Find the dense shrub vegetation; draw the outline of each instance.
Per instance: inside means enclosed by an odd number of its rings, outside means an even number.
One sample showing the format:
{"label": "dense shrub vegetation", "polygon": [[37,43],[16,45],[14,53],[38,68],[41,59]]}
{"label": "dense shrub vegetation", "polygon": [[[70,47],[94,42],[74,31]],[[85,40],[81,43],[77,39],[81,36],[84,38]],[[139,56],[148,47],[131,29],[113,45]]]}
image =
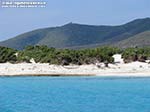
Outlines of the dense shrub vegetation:
{"label": "dense shrub vegetation", "polygon": [[0,47],[0,63],[4,63],[9,62],[13,63],[17,61],[16,55],[15,54],[17,51],[10,48],[2,47]]}
{"label": "dense shrub vegetation", "polygon": [[46,46],[29,46],[24,49],[24,50],[19,52],[18,59],[19,62],[24,61],[28,62],[33,58],[36,62],[45,63],[64,65],[75,64],[79,65],[84,64],[89,64],[98,62],[102,62],[106,61],[110,63],[114,62],[113,61],[112,55],[120,51],[118,50],[120,49],[108,47],[104,47],[92,49],[73,50],[67,49],[61,49],[49,48]]}
{"label": "dense shrub vegetation", "polygon": [[114,47],[102,47],[96,48],[75,50],[67,49],[61,49],[49,48],[46,46],[29,46],[24,49],[25,50],[19,51],[9,48],[4,47],[0,47],[0,63],[4,63],[8,62],[15,63],[27,62],[29,63],[32,58],[33,60],[34,58],[35,62],[44,63],[54,64],[63,65],[75,64],[77,65],[88,64],[92,64],[100,62],[109,63],[113,63],[114,61],[113,57],[112,56],[117,53],[121,53],[124,60],[127,63],[134,61],[138,61],[145,62],[145,60],[149,59],[150,55],[150,47],[140,48],[133,48],[121,49]]}
{"label": "dense shrub vegetation", "polygon": [[[20,51],[12,50],[14,49],[6,48],[2,47],[0,48],[1,54],[0,62],[2,63],[7,62],[14,62],[18,63],[23,62],[30,62],[31,59],[33,59],[36,61],[34,62],[46,63],[64,65],[75,64],[79,65],[84,64],[90,64],[98,62],[105,62],[112,63],[113,61],[113,60],[112,56],[120,51],[118,48],[108,47],[103,47],[91,49],[72,50],[68,49],[61,49],[49,48],[46,46],[29,46],[24,49],[25,50]],[[17,57],[15,54],[17,51]]]}
{"label": "dense shrub vegetation", "polygon": [[123,51],[122,56],[124,58],[124,62],[128,63],[134,61],[146,62],[144,61],[147,60],[148,60],[150,56],[150,47],[145,47],[141,48],[128,48]]}

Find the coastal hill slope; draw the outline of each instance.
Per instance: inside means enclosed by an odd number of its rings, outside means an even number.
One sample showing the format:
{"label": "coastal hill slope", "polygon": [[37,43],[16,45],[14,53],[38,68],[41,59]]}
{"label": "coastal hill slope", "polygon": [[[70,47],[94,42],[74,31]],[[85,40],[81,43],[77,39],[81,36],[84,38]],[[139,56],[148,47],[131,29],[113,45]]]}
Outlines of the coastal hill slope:
{"label": "coastal hill slope", "polygon": [[[102,26],[86,25],[71,23],[62,26],[56,27],[46,28],[40,29],[25,33],[10,39],[0,42],[0,46],[3,46],[18,49],[20,50],[29,45],[47,45],[48,47],[63,48],[80,48],[88,46],[95,47],[95,46],[108,45],[113,45],[119,42],[120,43],[125,40],[137,35],[140,35],[140,33],[150,30],[150,18],[145,18],[143,19],[139,19],[129,22],[129,23],[117,26]],[[146,35],[146,38],[145,35],[142,35],[142,38],[147,39],[148,39]],[[142,41],[137,45],[141,46],[143,41]],[[116,44],[119,45],[123,45],[120,47],[124,47],[125,44]],[[150,44],[150,43],[146,43],[149,44]]]}
{"label": "coastal hill slope", "polygon": [[146,46],[150,46],[150,31],[147,31],[143,32],[134,36],[129,38],[117,43],[115,46],[122,47],[123,45],[124,48],[131,47],[137,47],[135,46],[141,47],[145,46],[146,48]]}

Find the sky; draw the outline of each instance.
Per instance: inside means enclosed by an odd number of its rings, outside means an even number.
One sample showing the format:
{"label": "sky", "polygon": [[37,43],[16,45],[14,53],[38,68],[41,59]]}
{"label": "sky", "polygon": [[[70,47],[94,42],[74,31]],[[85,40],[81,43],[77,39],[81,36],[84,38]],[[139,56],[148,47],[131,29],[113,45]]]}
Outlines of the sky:
{"label": "sky", "polygon": [[[35,29],[48,27],[59,26],[66,24],[70,22],[82,24],[97,25],[120,25],[128,22],[135,19],[139,18],[143,18],[150,17],[150,0],[44,0],[48,3],[47,4],[45,8],[0,8],[0,41],[7,40],[5,39],[11,38],[18,35]],[[22,0],[25,1],[27,0]]]}

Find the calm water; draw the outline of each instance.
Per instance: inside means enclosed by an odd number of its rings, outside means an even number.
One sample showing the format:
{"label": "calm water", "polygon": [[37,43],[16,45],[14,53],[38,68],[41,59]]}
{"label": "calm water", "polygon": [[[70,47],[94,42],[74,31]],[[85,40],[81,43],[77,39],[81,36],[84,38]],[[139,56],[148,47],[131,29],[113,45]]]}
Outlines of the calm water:
{"label": "calm water", "polygon": [[15,77],[11,78],[5,77],[0,77],[0,112],[150,112],[150,78],[121,78],[107,78],[85,77],[57,77],[59,78],[53,77]]}

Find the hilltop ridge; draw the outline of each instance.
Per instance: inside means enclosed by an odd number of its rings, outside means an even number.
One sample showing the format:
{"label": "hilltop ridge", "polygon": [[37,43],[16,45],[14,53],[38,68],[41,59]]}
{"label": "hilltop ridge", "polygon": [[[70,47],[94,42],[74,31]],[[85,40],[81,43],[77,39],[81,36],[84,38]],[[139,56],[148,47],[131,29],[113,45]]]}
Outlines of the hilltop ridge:
{"label": "hilltop ridge", "polygon": [[[145,18],[143,19],[137,19],[135,20],[122,25],[114,26],[110,26],[98,25],[100,26],[92,25],[86,25],[74,23],[69,23],[62,26],[54,27],[39,29],[22,34],[19,35],[13,38],[0,42],[0,46],[3,46],[18,49],[22,49],[29,45],[47,45],[48,47],[63,48],[79,48],[91,46],[92,47],[104,45],[117,45],[120,47],[128,47],[123,45],[125,44],[119,44],[117,43],[121,43],[127,39],[131,38],[134,39],[136,35],[137,35],[143,32],[150,31],[150,18]],[[135,39],[134,43],[138,46],[145,46],[144,42],[149,39],[143,35]],[[140,44],[138,41],[139,38],[144,38],[145,40],[140,42]],[[125,43],[129,45],[128,46],[133,43],[127,42]],[[150,43],[147,43],[146,45],[150,45]],[[139,44],[135,42],[137,41]],[[148,32],[146,33],[150,33],[150,32]]]}

